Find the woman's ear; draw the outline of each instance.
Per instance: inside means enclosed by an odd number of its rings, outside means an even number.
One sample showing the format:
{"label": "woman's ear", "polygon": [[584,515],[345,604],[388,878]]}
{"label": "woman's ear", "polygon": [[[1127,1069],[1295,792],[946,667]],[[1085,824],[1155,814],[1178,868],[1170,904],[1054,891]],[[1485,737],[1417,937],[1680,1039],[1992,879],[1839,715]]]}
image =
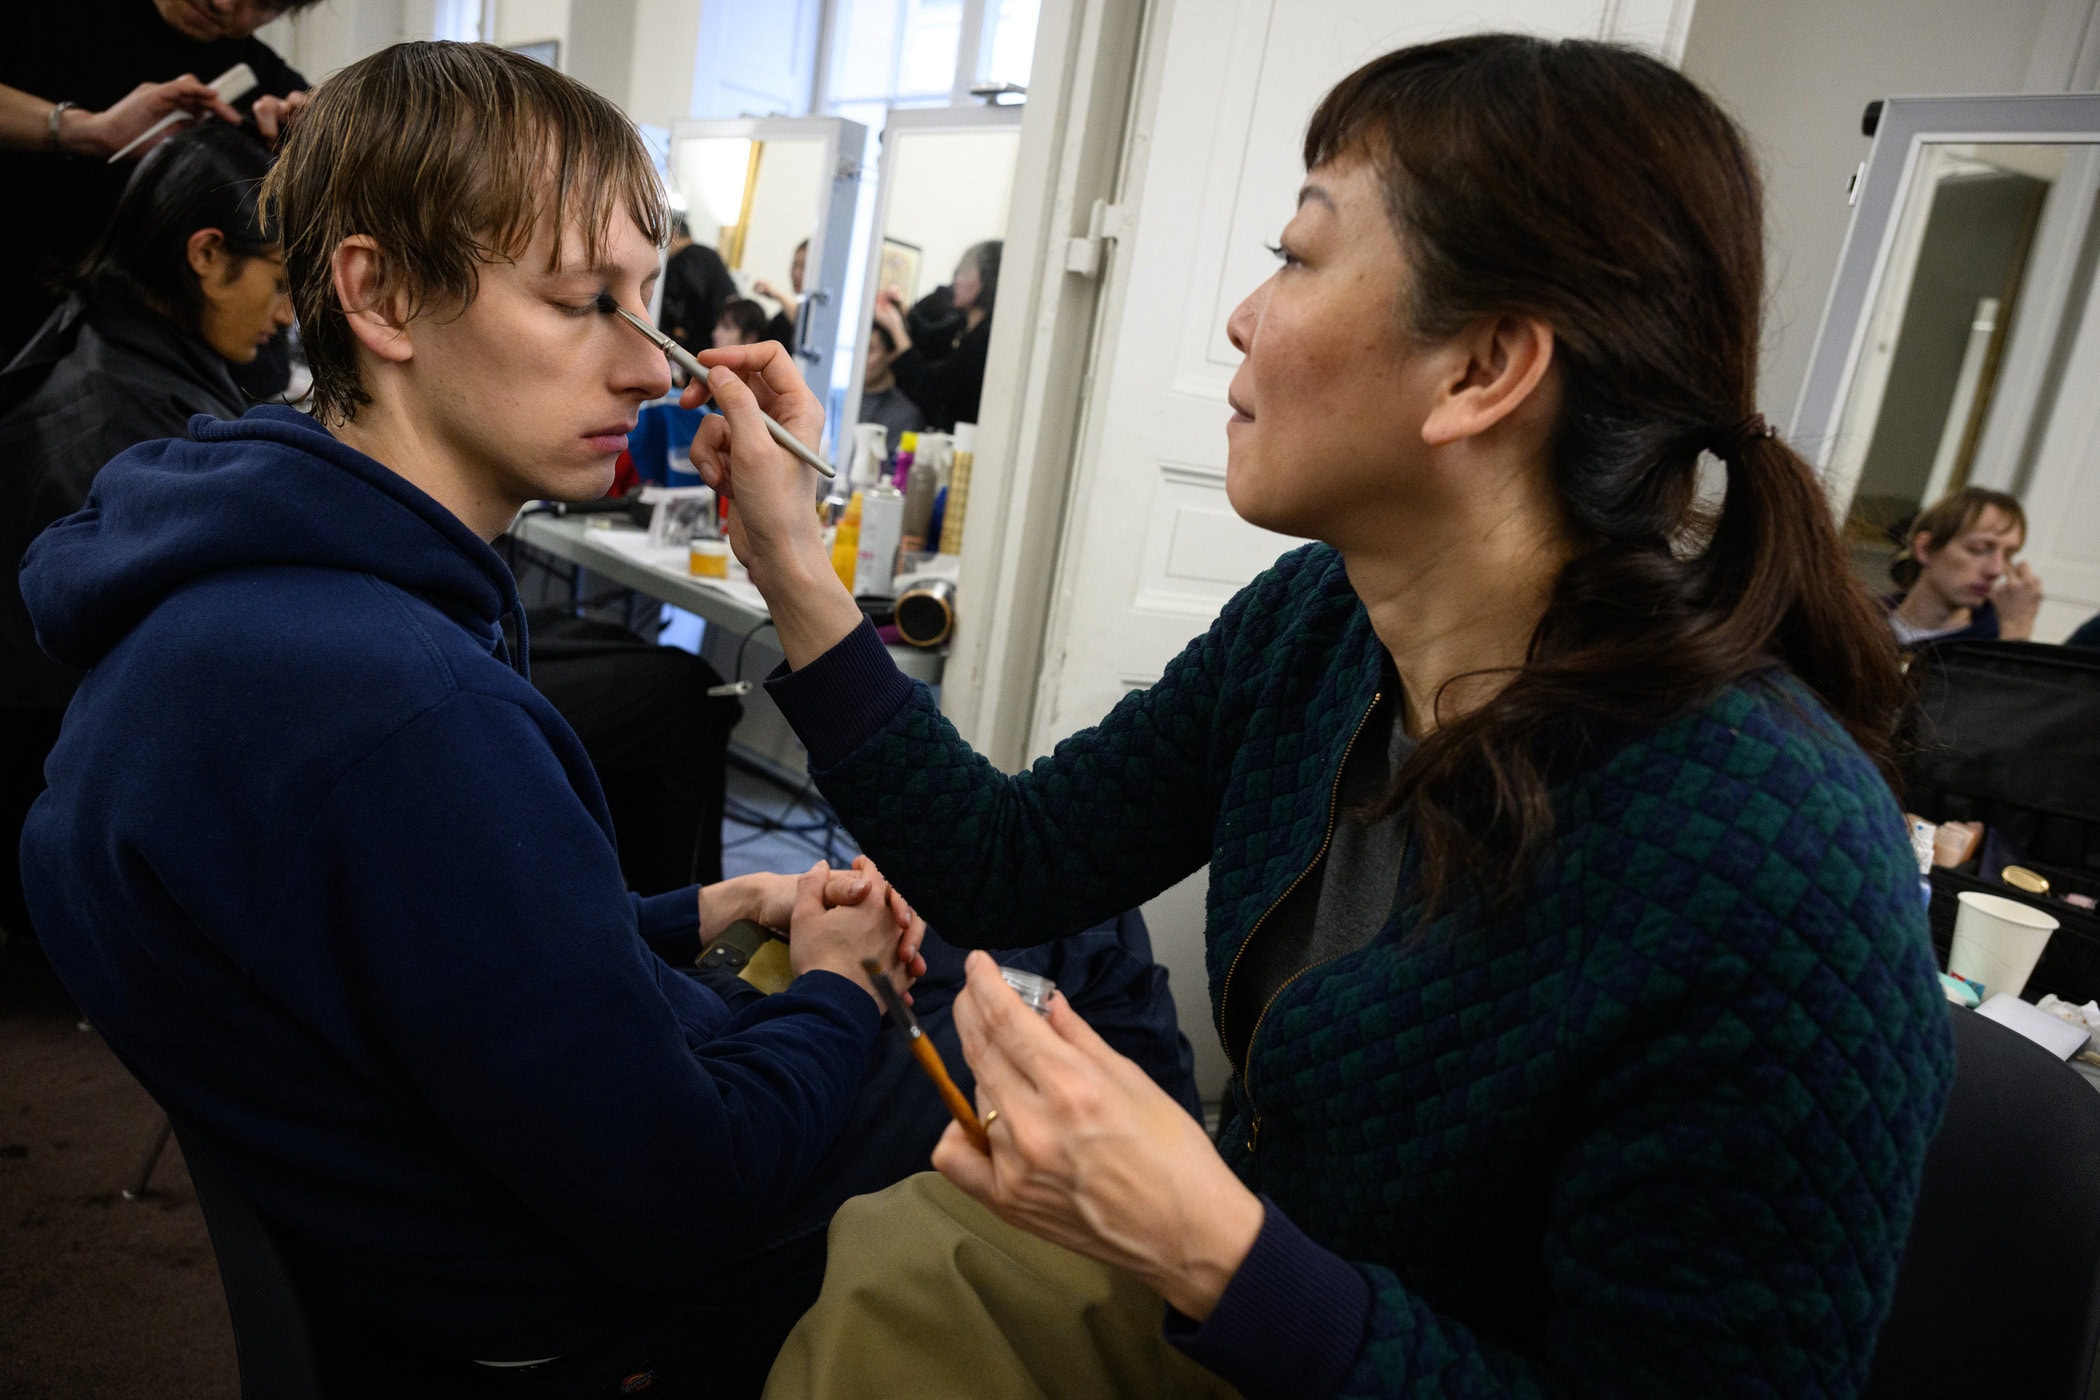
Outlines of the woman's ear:
{"label": "woman's ear", "polygon": [[226,246],[223,232],[215,228],[202,228],[192,232],[186,242],[186,259],[192,270],[208,287],[211,283],[211,274],[216,271],[222,273],[226,268],[232,255]]}
{"label": "woman's ear", "polygon": [[1422,428],[1423,441],[1430,446],[1444,446],[1483,434],[1526,409],[1547,411],[1549,427],[1556,396],[1546,382],[1554,363],[1555,335],[1550,323],[1535,317],[1506,314],[1481,317],[1447,342],[1431,408]]}
{"label": "woman's ear", "polygon": [[356,234],[342,240],[331,257],[333,289],[354,337],[369,351],[382,360],[403,364],[412,358],[413,350],[406,313],[397,290],[389,285],[382,248],[370,235]]}

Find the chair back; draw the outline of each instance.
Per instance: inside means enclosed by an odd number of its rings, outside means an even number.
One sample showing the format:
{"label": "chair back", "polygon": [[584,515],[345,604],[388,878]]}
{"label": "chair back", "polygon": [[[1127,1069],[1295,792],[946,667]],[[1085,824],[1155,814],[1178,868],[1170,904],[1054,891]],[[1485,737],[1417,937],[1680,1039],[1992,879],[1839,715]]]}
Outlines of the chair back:
{"label": "chair back", "polygon": [[2026,1400],[2087,1400],[2100,1346],[2100,1093],[2074,1070],[2026,1038],[1969,1010],[1952,1006],[1957,1070],[1940,1131],[1929,1148],[1909,1239],[1864,1395],[1870,1400],[1940,1396],[2019,1396]]}
{"label": "chair back", "polygon": [[195,1137],[179,1123],[173,1128],[201,1205],[218,1264],[233,1325],[243,1400],[322,1400],[321,1366],[317,1348],[317,1307],[301,1288],[280,1229],[264,1218]]}

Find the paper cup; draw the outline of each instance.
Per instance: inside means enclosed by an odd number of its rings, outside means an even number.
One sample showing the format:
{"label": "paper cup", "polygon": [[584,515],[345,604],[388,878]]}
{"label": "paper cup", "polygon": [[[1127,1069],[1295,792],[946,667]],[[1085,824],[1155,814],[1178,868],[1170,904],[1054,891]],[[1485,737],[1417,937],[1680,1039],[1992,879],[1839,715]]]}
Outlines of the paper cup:
{"label": "paper cup", "polygon": [[2026,903],[1986,893],[1964,892],[1958,896],[1959,904],[1947,970],[1985,985],[1988,994],[2020,995],[2059,920]]}

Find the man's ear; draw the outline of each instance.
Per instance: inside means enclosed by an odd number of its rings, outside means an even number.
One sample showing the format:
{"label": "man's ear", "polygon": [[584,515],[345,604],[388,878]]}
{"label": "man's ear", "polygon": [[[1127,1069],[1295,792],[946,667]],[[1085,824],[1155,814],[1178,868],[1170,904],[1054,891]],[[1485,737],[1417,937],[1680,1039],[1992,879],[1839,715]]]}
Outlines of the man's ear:
{"label": "man's ear", "polygon": [[404,305],[397,289],[389,285],[383,252],[374,238],[360,234],[345,238],[331,254],[332,287],[351,330],[363,347],[385,362],[404,363],[412,358],[413,348]]}
{"label": "man's ear", "polygon": [[1919,531],[1912,536],[1909,547],[1913,561],[1921,565],[1927,564],[1938,549],[1937,543],[1929,532]]}
{"label": "man's ear", "polygon": [[1538,408],[1547,402],[1540,388],[1553,364],[1555,339],[1551,325],[1537,317],[1506,315],[1481,317],[1444,345],[1443,366],[1433,402],[1422,429],[1423,442],[1430,446],[1444,446],[1483,434],[1526,407]]}
{"label": "man's ear", "polygon": [[226,247],[222,231],[215,228],[202,228],[192,232],[186,242],[186,260],[197,277],[208,285],[211,272],[227,267],[231,254]]}

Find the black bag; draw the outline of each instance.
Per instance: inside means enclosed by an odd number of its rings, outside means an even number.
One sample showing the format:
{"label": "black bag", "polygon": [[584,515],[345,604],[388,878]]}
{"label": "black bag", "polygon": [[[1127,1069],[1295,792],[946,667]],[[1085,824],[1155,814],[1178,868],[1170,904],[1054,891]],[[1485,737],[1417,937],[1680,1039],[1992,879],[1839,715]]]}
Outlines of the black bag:
{"label": "black bag", "polygon": [[[2100,997],[2100,916],[2063,900],[2068,892],[2100,897],[2100,652],[2023,642],[1967,641],[1927,646],[1912,661],[1915,697],[1898,736],[1905,808],[1932,821],[1981,821],[1987,830],[1981,853],[1961,869],[1933,869],[1931,915],[1934,943],[1945,960],[1961,891],[1985,891],[2043,907],[2060,924],[2022,994],[2029,1001],[2049,992],[2076,1003]],[[2025,866],[2050,881],[2048,896],[2006,887],[2000,877],[2008,865]]]}
{"label": "black bag", "polygon": [[675,648],[654,645],[618,626],[580,618],[552,608],[529,613],[531,680],[576,730],[598,773],[616,830],[621,866],[631,889],[643,894],[662,893],[690,882],[710,883],[722,879],[722,842],[728,741],[742,710],[736,699],[707,695],[722,678],[703,660]]}

